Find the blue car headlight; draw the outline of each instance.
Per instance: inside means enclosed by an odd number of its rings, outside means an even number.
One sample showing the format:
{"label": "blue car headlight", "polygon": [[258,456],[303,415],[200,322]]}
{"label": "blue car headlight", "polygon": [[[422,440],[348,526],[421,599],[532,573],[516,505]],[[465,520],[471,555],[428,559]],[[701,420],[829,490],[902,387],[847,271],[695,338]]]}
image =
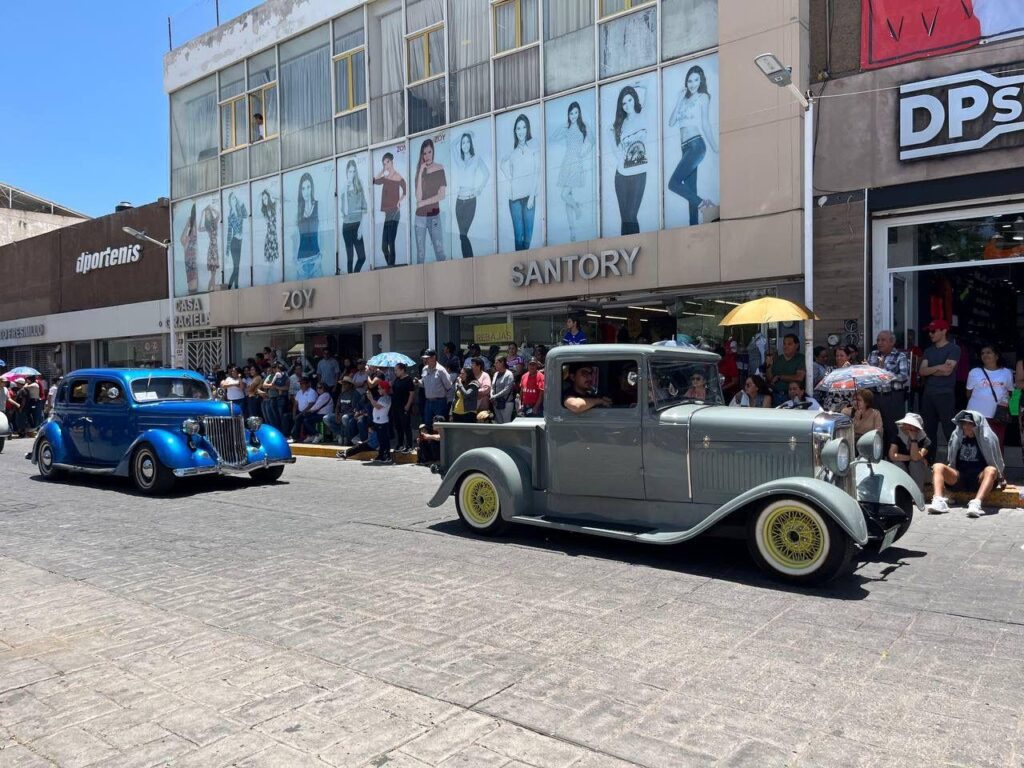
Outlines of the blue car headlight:
{"label": "blue car headlight", "polygon": [[186,435],[193,436],[199,434],[201,430],[201,424],[197,419],[189,418],[183,421],[182,426],[182,430]]}
{"label": "blue car headlight", "polygon": [[247,428],[251,431],[257,431],[263,425],[263,421],[260,417],[256,416],[251,416],[247,418],[245,423]]}

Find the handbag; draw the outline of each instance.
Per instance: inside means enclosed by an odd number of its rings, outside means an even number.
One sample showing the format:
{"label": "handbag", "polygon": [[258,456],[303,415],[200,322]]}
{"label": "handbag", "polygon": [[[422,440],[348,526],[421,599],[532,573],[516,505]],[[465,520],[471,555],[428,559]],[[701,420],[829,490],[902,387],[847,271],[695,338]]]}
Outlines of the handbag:
{"label": "handbag", "polygon": [[1021,389],[1015,389],[1009,400],[1009,412],[1011,416],[1019,416],[1021,403],[1022,391]]}
{"label": "handbag", "polygon": [[1000,404],[993,385],[989,376],[983,367],[982,371],[988,383],[994,399],[997,405],[993,419],[1001,423],[1010,423],[1011,417],[1008,405]]}

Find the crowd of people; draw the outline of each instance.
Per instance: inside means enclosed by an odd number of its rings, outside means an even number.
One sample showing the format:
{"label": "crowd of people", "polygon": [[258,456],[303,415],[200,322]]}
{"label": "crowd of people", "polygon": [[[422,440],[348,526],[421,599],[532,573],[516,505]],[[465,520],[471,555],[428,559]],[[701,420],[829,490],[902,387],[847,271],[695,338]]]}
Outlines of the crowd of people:
{"label": "crowd of people", "polygon": [[43,376],[23,376],[10,380],[0,379],[0,410],[7,418],[13,437],[34,437],[36,431],[42,423],[46,414],[48,389],[47,382]]}

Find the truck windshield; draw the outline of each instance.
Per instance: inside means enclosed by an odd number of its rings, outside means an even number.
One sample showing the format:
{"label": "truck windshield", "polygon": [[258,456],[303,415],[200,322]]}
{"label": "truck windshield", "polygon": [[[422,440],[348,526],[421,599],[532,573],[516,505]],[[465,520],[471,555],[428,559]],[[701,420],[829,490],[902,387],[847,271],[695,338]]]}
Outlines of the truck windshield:
{"label": "truck windshield", "polygon": [[724,404],[717,367],[711,363],[664,360],[656,360],[651,362],[651,390],[649,394],[650,405],[657,410],[680,404],[696,403],[716,405]]}
{"label": "truck windshield", "polygon": [[210,399],[210,391],[205,382],[191,378],[181,377],[154,377],[134,380],[131,384],[131,388],[134,399],[138,402],[152,402],[166,400],[181,400]]}

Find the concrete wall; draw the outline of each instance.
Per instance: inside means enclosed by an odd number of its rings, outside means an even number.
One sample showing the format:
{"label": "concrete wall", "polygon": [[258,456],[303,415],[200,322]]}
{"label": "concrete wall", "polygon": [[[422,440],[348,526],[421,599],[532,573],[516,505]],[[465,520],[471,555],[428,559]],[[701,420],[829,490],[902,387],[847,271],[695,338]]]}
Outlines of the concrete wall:
{"label": "concrete wall", "polygon": [[23,211],[9,208],[0,208],[0,246],[30,238],[74,224],[81,223],[82,219],[75,217],[69,217],[45,213]]}
{"label": "concrete wall", "polygon": [[829,196],[825,207],[816,208],[814,219],[814,308],[821,321],[815,323],[815,343],[825,345],[828,334],[837,333],[845,344],[845,320],[856,320],[862,333],[867,326],[864,309],[865,293],[865,202],[863,191]]}

